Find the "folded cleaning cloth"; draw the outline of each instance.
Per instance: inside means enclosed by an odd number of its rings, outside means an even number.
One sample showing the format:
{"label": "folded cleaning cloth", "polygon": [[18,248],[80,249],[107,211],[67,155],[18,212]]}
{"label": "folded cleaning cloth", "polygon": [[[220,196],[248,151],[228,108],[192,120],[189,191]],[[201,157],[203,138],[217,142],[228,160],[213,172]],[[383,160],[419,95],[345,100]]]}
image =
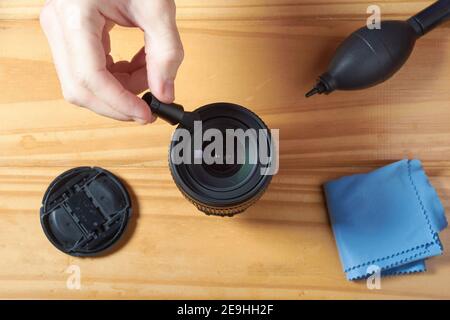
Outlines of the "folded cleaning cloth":
{"label": "folded cleaning cloth", "polygon": [[443,248],[438,235],[447,225],[444,209],[435,190],[431,185],[425,173],[419,160],[403,160],[366,174],[359,174],[345,177],[325,183],[324,187],[329,214],[340,257],[347,279],[352,280],[368,277],[373,271],[369,266],[377,266],[381,271],[381,275],[394,275],[426,271],[425,260],[430,257],[442,254]]}

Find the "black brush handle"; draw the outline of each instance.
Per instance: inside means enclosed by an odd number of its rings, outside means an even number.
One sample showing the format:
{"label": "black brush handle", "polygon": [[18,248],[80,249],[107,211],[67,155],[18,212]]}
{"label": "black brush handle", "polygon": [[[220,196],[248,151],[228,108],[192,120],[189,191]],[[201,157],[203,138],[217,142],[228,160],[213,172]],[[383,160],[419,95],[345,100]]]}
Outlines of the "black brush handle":
{"label": "black brush handle", "polygon": [[194,112],[185,112],[183,106],[175,103],[168,104],[161,102],[148,91],[142,98],[149,106],[153,114],[154,114],[166,121],[172,125],[177,125],[179,124],[183,127],[189,130],[194,129],[194,121],[200,121],[200,117],[198,113]]}
{"label": "black brush handle", "polygon": [[450,0],[439,0],[409,19],[408,22],[414,29],[419,36],[425,35],[427,33],[446,21],[450,20]]}
{"label": "black brush handle", "polygon": [[174,103],[170,104],[166,104],[161,102],[157,99],[148,91],[142,98],[149,106],[153,114],[154,114],[166,121],[172,125],[179,124],[182,119],[184,115],[184,110],[183,106]]}

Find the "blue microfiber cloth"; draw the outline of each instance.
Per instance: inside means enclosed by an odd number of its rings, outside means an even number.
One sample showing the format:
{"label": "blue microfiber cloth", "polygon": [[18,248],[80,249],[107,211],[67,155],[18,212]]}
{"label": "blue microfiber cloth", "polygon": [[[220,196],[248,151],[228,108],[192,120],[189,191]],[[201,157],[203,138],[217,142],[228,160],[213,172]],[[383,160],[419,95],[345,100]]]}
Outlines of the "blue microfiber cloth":
{"label": "blue microfiber cloth", "polygon": [[345,177],[325,183],[324,187],[329,214],[340,257],[347,279],[352,280],[365,278],[371,274],[367,271],[369,266],[377,266],[381,271],[381,275],[395,275],[426,271],[425,260],[430,257],[442,254],[443,248],[438,235],[447,225],[444,208],[435,190],[430,183],[419,160],[402,160],[366,174],[359,174]]}

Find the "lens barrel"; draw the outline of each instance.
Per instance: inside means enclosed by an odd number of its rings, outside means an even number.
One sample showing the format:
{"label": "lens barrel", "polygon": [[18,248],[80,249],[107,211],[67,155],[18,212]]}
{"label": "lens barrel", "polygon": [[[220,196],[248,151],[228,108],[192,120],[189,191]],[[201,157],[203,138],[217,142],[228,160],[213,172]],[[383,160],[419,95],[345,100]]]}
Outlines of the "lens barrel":
{"label": "lens barrel", "polygon": [[[204,142],[198,147],[192,142],[195,135],[195,130],[190,130],[190,163],[176,163],[174,159],[176,146],[183,142],[182,131],[186,132],[182,125],[178,126],[173,136],[169,153],[169,165],[172,176],[181,193],[201,211],[208,215],[231,216],[243,212],[260,198],[270,183],[272,176],[268,173],[270,164],[260,161],[261,153],[260,149],[265,143],[266,156],[271,159],[272,155],[270,130],[259,117],[249,110],[241,106],[228,103],[214,103],[202,107],[192,112],[198,115],[201,122],[201,131],[204,133],[211,129],[223,134],[222,142],[213,140]],[[203,155],[209,144],[214,142],[221,144],[223,152],[214,156],[222,160],[215,163],[207,164],[203,159],[199,162],[195,162],[195,158]],[[233,150],[228,150],[227,140],[230,129],[236,131],[251,132],[243,139],[234,139]],[[237,157],[240,153],[241,157]]]}

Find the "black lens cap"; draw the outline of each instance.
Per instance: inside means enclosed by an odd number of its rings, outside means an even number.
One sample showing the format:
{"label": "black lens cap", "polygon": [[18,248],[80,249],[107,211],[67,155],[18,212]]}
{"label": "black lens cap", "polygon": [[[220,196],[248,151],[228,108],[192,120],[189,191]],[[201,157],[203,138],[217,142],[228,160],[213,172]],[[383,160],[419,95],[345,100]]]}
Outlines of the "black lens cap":
{"label": "black lens cap", "polygon": [[130,197],[125,187],[116,176],[104,169],[96,167],[78,167],[65,172],[56,178],[49,186],[44,196],[40,213],[41,224],[47,237],[54,246],[65,253],[74,256],[92,256],[97,255],[109,248],[119,240],[126,228],[132,209]]}

